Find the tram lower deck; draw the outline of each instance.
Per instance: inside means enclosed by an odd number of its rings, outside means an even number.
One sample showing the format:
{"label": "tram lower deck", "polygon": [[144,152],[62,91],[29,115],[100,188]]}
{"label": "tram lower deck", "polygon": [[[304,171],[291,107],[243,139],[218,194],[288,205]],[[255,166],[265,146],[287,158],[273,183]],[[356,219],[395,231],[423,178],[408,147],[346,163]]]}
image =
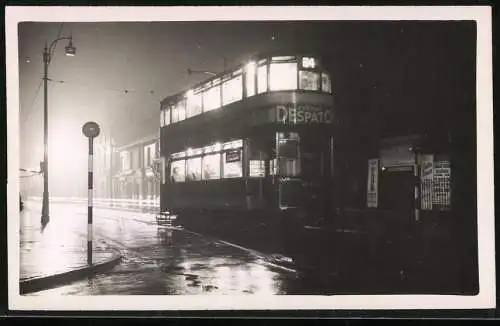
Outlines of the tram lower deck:
{"label": "tram lower deck", "polygon": [[172,153],[165,169],[168,173],[162,191],[162,210],[178,215],[200,211],[227,211],[235,214],[265,212],[269,214],[287,211],[299,212],[304,215],[326,215],[331,201],[332,160],[333,154],[332,138],[328,134],[313,130],[295,131],[273,131],[258,129],[252,134],[247,134],[245,138],[210,144],[199,148],[190,148],[184,151]]}

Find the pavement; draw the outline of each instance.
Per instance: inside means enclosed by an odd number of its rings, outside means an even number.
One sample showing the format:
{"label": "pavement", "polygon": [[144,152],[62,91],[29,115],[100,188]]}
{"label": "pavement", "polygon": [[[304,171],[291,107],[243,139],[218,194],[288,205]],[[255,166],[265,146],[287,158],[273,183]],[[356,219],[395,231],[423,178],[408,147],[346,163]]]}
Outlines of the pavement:
{"label": "pavement", "polygon": [[95,273],[112,268],[119,263],[121,256],[120,252],[110,247],[99,244],[93,247],[92,262],[89,266],[87,260],[87,239],[82,233],[83,219],[77,220],[72,212],[64,207],[55,206],[51,212],[49,222],[44,227],[41,223],[40,206],[27,204],[21,213],[20,228],[20,292],[23,294],[48,288],[86,277]]}

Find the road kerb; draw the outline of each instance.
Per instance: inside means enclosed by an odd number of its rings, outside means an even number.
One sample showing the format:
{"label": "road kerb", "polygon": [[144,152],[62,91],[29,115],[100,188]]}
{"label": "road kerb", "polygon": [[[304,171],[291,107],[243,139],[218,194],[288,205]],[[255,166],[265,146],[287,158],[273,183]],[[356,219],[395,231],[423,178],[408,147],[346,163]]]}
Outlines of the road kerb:
{"label": "road kerb", "polygon": [[121,253],[115,250],[112,251],[112,256],[102,262],[96,263],[89,266],[83,266],[79,268],[64,272],[41,277],[35,277],[20,281],[19,286],[20,293],[21,295],[39,291],[49,289],[76,281],[92,275],[110,270],[114,267],[121,261],[122,257]]}

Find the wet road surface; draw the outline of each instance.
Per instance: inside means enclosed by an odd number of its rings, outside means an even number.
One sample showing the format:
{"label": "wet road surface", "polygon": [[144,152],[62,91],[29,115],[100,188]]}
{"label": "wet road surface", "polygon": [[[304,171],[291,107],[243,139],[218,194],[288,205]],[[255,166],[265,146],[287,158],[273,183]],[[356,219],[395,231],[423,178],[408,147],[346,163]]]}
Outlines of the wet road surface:
{"label": "wet road surface", "polygon": [[[48,290],[37,292],[30,295],[152,295],[156,294],[160,295],[217,294],[299,294],[301,286],[297,273],[268,264],[258,254],[228,245],[209,237],[202,236],[182,230],[175,230],[158,227],[152,214],[116,210],[94,208],[94,248],[117,248],[124,257],[119,265],[109,272],[67,285]],[[87,207],[83,205],[52,203],[51,208],[51,219],[47,228],[57,229],[60,224],[71,224],[71,228],[66,227],[64,237],[73,242],[72,238],[85,239],[87,230]],[[36,203],[29,203],[23,220],[39,219],[40,206]]]}

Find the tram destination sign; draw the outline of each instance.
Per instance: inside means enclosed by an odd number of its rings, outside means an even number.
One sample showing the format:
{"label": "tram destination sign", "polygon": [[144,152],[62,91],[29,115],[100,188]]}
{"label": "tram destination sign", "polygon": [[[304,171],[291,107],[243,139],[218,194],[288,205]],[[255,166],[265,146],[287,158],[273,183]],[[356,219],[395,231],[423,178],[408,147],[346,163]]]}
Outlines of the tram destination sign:
{"label": "tram destination sign", "polygon": [[315,105],[304,104],[296,105],[290,104],[292,105],[279,105],[275,107],[276,121],[281,123],[288,124],[328,124],[333,123],[333,112],[331,109]]}

